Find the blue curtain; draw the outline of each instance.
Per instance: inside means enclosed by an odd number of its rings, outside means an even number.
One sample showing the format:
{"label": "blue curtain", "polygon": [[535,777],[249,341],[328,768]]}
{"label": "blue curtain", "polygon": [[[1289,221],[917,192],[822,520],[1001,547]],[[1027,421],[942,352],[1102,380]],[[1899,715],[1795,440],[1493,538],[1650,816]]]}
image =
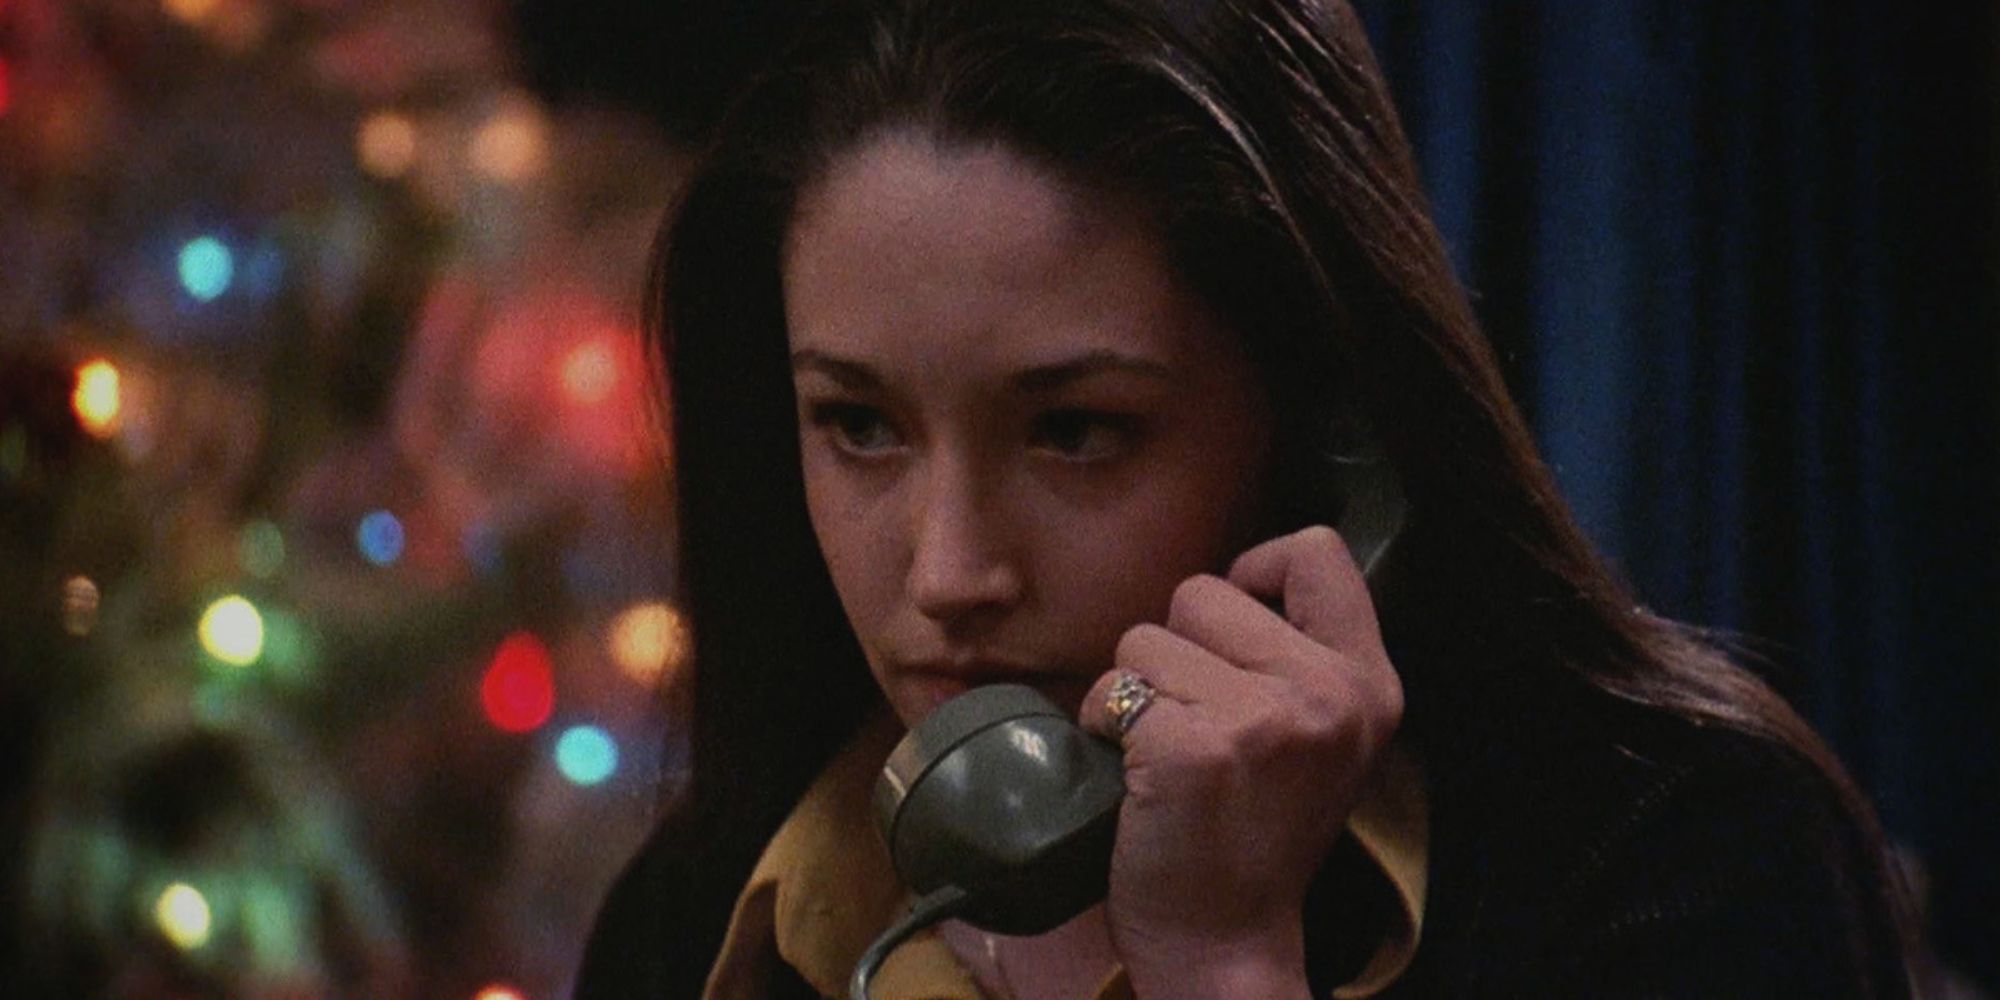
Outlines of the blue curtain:
{"label": "blue curtain", "polygon": [[1949,960],[1989,987],[2000,981],[2000,864],[2000,532],[2000,259],[1995,240],[2000,19],[1990,5],[1953,5],[1924,16],[1861,2],[1689,3],[1679,0],[1482,3],[1363,0],[1361,6],[1418,148],[1437,218],[1550,462],[1585,526],[1651,604],[1678,617],[1742,633],[1761,657],[1755,663],[1830,739],[1875,800],[1892,837],[1921,853],[1933,877],[1933,940]]}

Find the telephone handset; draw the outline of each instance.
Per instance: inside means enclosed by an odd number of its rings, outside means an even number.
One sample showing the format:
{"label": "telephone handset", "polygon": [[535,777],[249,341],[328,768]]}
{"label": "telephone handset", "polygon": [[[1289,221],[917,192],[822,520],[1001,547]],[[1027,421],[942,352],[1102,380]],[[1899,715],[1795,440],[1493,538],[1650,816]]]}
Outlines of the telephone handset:
{"label": "telephone handset", "polygon": [[[1080,728],[1065,711],[1033,688],[1008,683],[978,687],[939,706],[896,746],[874,788],[874,816],[901,881],[920,897],[912,911],[875,941],[856,966],[850,995],[867,1000],[869,980],[889,951],[922,928],[951,917],[997,934],[1032,935],[1055,929],[1104,898],[1124,783],[1120,749]],[[1348,462],[1335,469],[1346,504],[1336,527],[1365,575],[1371,576],[1404,523],[1405,505],[1395,473],[1380,459]]]}

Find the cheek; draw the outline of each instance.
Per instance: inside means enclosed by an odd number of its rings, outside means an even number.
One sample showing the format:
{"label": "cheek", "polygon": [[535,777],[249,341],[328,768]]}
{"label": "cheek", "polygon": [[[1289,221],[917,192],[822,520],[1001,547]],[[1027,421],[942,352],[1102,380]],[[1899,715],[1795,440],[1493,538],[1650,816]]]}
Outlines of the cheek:
{"label": "cheek", "polygon": [[882,616],[894,591],[893,554],[884,530],[887,507],[882,497],[869,495],[824,456],[816,458],[808,452],[802,464],[809,517],[824,561],[850,623],[865,646],[871,645],[870,624]]}
{"label": "cheek", "polygon": [[1087,644],[1108,653],[1126,628],[1143,621],[1162,621],[1177,584],[1200,572],[1222,573],[1244,540],[1238,509],[1249,492],[1233,470],[1213,470],[1199,463],[1168,465],[1145,479],[1145,485],[1112,505],[1085,513],[1072,510],[1056,516],[1069,526],[1062,539],[1042,547],[1046,560],[1040,573],[1045,605],[1062,611]]}

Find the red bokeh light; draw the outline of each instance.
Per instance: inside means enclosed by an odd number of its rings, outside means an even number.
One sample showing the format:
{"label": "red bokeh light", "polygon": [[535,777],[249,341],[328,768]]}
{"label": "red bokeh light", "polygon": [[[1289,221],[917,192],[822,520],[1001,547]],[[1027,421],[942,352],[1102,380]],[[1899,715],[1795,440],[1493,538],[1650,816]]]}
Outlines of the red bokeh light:
{"label": "red bokeh light", "polygon": [[[11,80],[11,67],[6,59],[0,57],[0,117],[4,117],[10,109],[12,101]],[[4,2],[0,2],[0,9],[4,9]]]}
{"label": "red bokeh light", "polygon": [[552,658],[546,645],[533,634],[523,631],[508,636],[499,646],[481,681],[481,701],[487,718],[496,728],[513,733],[527,733],[539,727],[552,715],[555,695]]}

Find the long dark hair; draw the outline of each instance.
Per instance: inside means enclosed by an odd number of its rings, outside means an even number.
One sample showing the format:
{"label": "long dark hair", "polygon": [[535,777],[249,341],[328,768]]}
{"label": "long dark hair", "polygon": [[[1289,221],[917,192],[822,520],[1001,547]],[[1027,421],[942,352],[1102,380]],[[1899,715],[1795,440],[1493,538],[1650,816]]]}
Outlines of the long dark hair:
{"label": "long dark hair", "polygon": [[677,939],[700,975],[756,853],[814,775],[880,700],[840,609],[806,517],[783,316],[779,258],[795,200],[833,158],[883,129],[913,128],[947,142],[999,142],[1081,187],[1115,191],[1149,207],[1177,273],[1242,335],[1273,399],[1279,436],[1274,482],[1285,527],[1335,519],[1344,500],[1324,464],[1364,439],[1399,472],[1410,515],[1377,593],[1384,632],[1407,689],[1406,731],[1439,769],[1452,766],[1447,740],[1494,703],[1540,704],[1559,691],[1591,704],[1746,731],[1787,746],[1821,770],[1866,830],[1874,829],[1866,806],[1828,750],[1776,694],[1695,630],[1646,612],[1589,545],[1568,511],[1503,383],[1427,213],[1411,153],[1355,14],[1336,0],[832,0],[737,102],[662,229],[649,296],[653,342],[666,375],[678,479],[683,580],[695,636],[691,779],[663,831],[661,848],[702,859],[682,880]]}

